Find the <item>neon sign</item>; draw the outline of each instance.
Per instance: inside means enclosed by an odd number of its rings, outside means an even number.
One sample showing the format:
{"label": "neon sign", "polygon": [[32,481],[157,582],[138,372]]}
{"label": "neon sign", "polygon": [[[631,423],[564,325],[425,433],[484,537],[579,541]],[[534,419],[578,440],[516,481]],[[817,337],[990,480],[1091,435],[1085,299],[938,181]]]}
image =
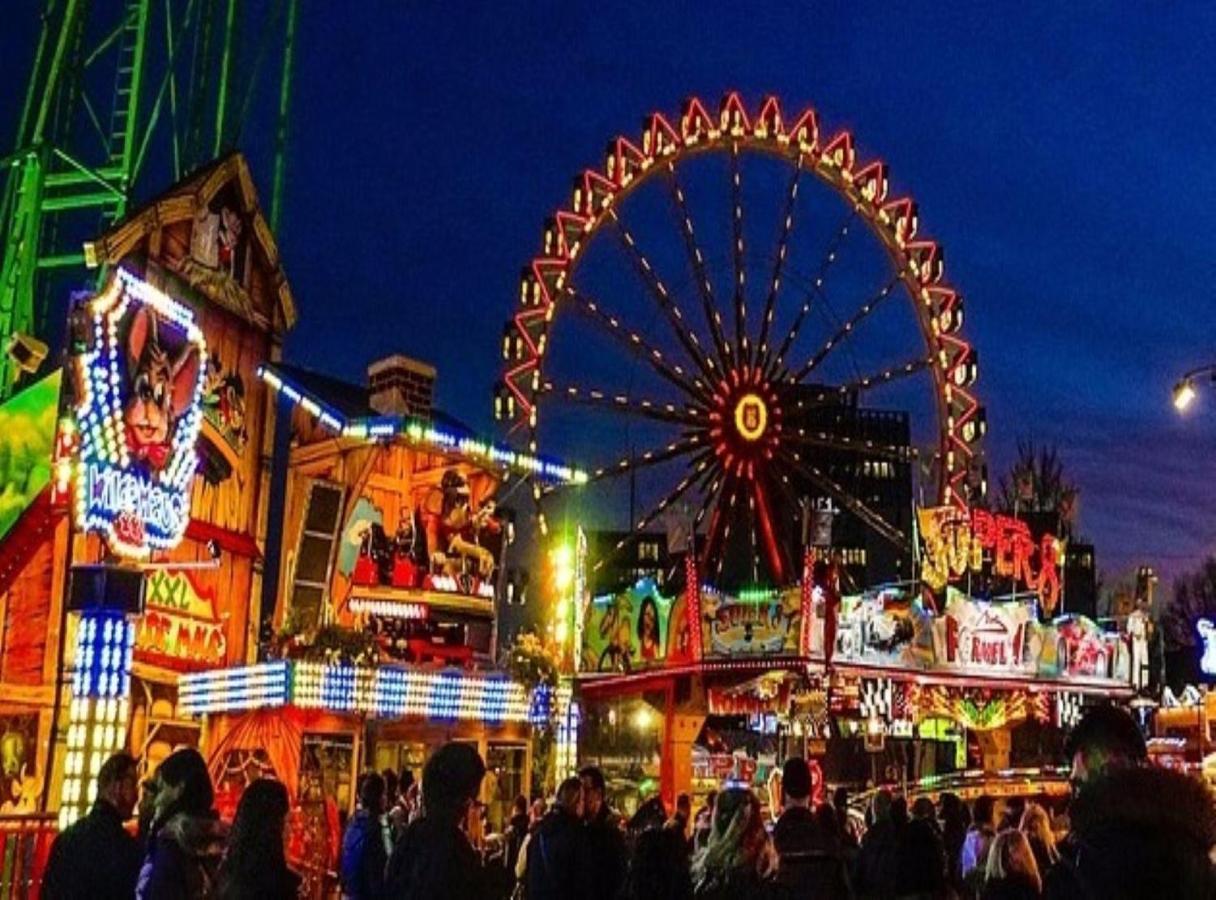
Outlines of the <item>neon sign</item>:
{"label": "neon sign", "polygon": [[129,556],[145,556],[153,549],[169,549],[179,544],[189,519],[189,493],[197,463],[195,446],[202,420],[201,400],[207,356],[205,341],[191,311],[127,271],[119,268],[102,292],[84,303],[74,340],[86,347],[76,358],[76,436],[64,445],[75,458],[76,516],[83,529],[100,532],[114,551]]}
{"label": "neon sign", "polygon": [[147,609],[140,621],[134,648],[138,654],[157,658],[178,669],[207,668],[224,665],[227,647],[223,621],[217,613],[214,596],[199,589],[186,573],[174,573],[158,570],[149,574],[147,585]]}
{"label": "neon sign", "polygon": [[1010,579],[1036,594],[1045,615],[1051,616],[1057,607],[1061,588],[1060,565],[1063,554],[1063,542],[1050,533],[1043,534],[1037,541],[1032,537],[1027,523],[1012,517],[977,509],[968,511],[950,507],[918,509],[918,519],[924,550],[922,577],[932,589],[940,590],[969,571],[976,572],[982,568],[984,551],[990,551],[993,574]]}

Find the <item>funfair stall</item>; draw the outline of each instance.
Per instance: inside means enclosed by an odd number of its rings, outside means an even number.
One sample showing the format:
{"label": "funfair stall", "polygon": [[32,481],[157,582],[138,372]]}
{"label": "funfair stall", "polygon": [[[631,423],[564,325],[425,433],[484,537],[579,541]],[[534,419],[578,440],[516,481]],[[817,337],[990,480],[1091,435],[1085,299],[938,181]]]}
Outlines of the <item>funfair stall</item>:
{"label": "funfair stall", "polygon": [[492,830],[503,828],[516,795],[529,793],[533,727],[550,725],[563,693],[546,687],[526,688],[495,666],[497,636],[496,597],[513,531],[511,516],[494,502],[502,483],[526,476],[544,483],[574,482],[586,476],[554,460],[518,453],[482,440],[430,404],[435,370],[398,355],[370,366],[368,386],[353,385],[277,362],[261,366],[258,378],[290,407],[291,446],[284,460],[285,487],[277,593],[273,611],[267,609],[266,659],[253,665],[216,669],[181,677],[182,711],[202,720],[209,761],[223,805],[233,806],[249,779],[273,773],[299,798],[294,850],[314,874],[335,868],[339,843],[338,821],[354,810],[356,775],[369,768],[419,774],[432,749],[449,739],[474,744],[490,770],[481,788]]}

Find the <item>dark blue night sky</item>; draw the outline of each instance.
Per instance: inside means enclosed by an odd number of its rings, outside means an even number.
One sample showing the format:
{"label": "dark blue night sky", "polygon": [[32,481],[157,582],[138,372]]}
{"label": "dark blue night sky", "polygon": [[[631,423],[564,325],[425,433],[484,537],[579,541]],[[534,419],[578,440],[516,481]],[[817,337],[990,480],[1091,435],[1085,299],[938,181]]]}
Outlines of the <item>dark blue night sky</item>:
{"label": "dark blue night sky", "polygon": [[[724,91],[738,88],[752,104],[775,92],[790,111],[812,104],[827,129],[852,128],[863,160],[879,156],[891,166],[893,195],[908,192],[920,202],[922,232],[944,243],[950,280],[968,297],[966,332],[981,352],[979,392],[989,411],[989,455],[993,474],[1007,468],[1017,437],[1056,443],[1081,490],[1081,531],[1097,544],[1100,568],[1114,576],[1143,560],[1173,575],[1216,549],[1216,392],[1184,420],[1169,407],[1169,389],[1181,370],[1216,359],[1216,303],[1213,298],[1216,181],[1211,162],[1216,139],[1216,6],[1196,3],[800,3],[325,3],[303,0],[286,219],[279,238],[302,316],[286,350],[294,361],[358,379],[369,359],[400,350],[439,365],[441,404],[476,426],[490,428],[490,386],[498,374],[501,328],[517,297],[519,268],[537,250],[542,220],[567,199],[572,175],[600,159],[606,141],[656,109],[675,115],[684,96],[695,93],[714,106]],[[27,9],[0,34],[0,134],[7,149],[34,33],[34,0],[15,0]],[[245,132],[253,157],[264,153],[270,130],[254,123]],[[577,459],[581,447],[552,448]]]}

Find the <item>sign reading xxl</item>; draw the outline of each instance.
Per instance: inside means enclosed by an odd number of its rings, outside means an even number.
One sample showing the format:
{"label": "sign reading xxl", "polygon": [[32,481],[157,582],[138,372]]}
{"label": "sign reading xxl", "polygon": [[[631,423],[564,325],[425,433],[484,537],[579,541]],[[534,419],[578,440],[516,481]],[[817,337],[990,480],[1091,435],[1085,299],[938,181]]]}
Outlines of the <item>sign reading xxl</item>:
{"label": "sign reading xxl", "polygon": [[56,463],[70,465],[76,486],[77,523],[86,530],[100,532],[114,553],[144,557],[153,549],[169,549],[179,544],[189,520],[190,489],[197,463],[195,445],[202,421],[201,401],[207,357],[205,339],[190,310],[121,267],[100,293],[81,304],[73,321],[73,343],[82,350],[74,356],[75,423],[60,426],[70,436],[56,443],[67,456]]}

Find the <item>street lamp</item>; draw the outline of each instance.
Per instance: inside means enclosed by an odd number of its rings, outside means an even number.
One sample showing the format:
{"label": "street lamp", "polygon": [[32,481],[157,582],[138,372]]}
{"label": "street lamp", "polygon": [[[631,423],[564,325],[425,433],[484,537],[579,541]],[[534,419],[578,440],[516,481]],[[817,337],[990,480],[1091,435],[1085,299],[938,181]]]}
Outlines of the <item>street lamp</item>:
{"label": "street lamp", "polygon": [[1172,401],[1175,408],[1179,413],[1184,413],[1191,406],[1197,395],[1196,387],[1202,377],[1206,377],[1209,382],[1216,383],[1216,363],[1194,369],[1184,374],[1174,386],[1172,394]]}

